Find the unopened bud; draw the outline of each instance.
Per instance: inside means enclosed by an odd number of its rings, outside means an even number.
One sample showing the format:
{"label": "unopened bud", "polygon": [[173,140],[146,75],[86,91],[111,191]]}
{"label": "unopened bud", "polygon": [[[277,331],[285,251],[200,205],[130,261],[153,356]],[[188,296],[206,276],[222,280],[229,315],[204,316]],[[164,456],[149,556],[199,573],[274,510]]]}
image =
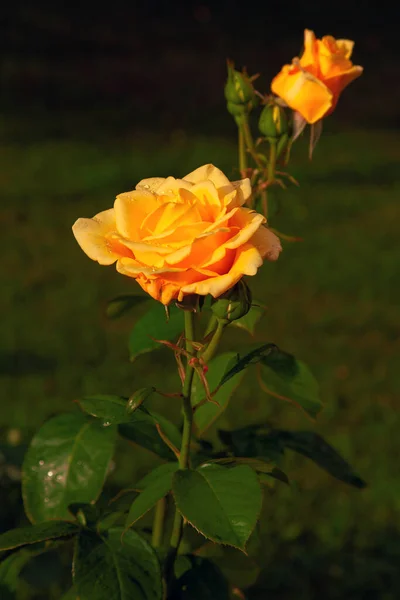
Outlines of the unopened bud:
{"label": "unopened bud", "polygon": [[251,79],[245,72],[240,72],[234,69],[233,63],[228,62],[228,78],[224,89],[225,97],[227,101],[227,108],[231,115],[235,117],[240,117],[248,113],[257,105],[258,101]]}
{"label": "unopened bud", "polygon": [[214,300],[211,307],[213,314],[220,320],[227,324],[241,318],[247,314],[251,307],[252,298],[250,289],[242,279],[234,286],[229,290]]}
{"label": "unopened bud", "polygon": [[291,131],[291,125],[286,112],[285,108],[271,100],[262,110],[259,120],[259,131],[271,142],[278,142],[284,136],[290,137]]}

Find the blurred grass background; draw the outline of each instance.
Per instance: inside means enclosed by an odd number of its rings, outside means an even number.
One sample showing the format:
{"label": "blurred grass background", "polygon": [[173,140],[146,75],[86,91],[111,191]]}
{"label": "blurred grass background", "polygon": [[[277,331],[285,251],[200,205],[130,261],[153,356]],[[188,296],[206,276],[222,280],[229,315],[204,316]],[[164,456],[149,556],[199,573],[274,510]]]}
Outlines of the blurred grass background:
{"label": "blurred grass background", "polygon": [[[0,374],[1,382],[0,428],[3,442],[22,446],[49,415],[71,409],[76,398],[97,392],[128,395],[150,377],[172,391],[177,385],[172,358],[164,351],[128,362],[127,337],[136,315],[112,323],[105,318],[105,303],[117,294],[136,291],[135,283],[118,275],[113,268],[101,268],[84,256],[72,236],[71,227],[78,216],[91,216],[111,206],[116,194],[133,188],[140,179],[151,176],[181,176],[205,162],[213,162],[229,176],[237,178],[234,124],[223,109],[224,57],[232,56],[252,71],[263,70],[264,87],[283,62],[298,52],[304,23],[296,23],[296,37],[290,33],[277,46],[256,35],[252,42],[237,41],[202,9],[189,29],[172,28],[165,16],[145,22],[162,41],[148,49],[145,34],[127,35],[128,25],[117,15],[120,32],[99,17],[91,24],[75,15],[75,21],[41,3],[42,10],[16,10],[11,14],[7,51],[3,58],[1,104],[4,118],[0,124],[2,266]],[[263,420],[280,428],[315,429],[337,448],[369,485],[361,492],[336,481],[301,457],[288,456],[286,469],[296,486],[278,486],[266,496],[258,559],[266,568],[248,597],[310,600],[314,598],[392,600],[400,597],[399,557],[400,481],[398,423],[400,301],[398,229],[400,206],[398,111],[399,88],[394,86],[382,112],[382,80],[394,73],[395,58],[378,35],[361,35],[357,42],[366,73],[346,91],[334,116],[329,118],[312,162],[307,161],[307,136],[295,144],[290,171],[302,184],[280,195],[280,209],[270,222],[279,231],[304,238],[300,243],[283,242],[284,250],[277,264],[267,264],[252,282],[254,296],[269,306],[256,338],[273,342],[309,364],[320,383],[325,407],[315,425],[293,407],[262,394],[250,375],[217,425],[223,429]],[[23,522],[19,485],[0,465],[1,530]],[[154,462],[149,453],[128,451],[112,476],[115,485],[124,485]],[[33,584],[25,586],[22,598],[60,598],[56,587],[50,594]],[[244,332],[227,335],[226,348],[248,341]],[[156,401],[157,408],[177,418],[177,405]],[[330,33],[353,36],[336,25]],[[71,41],[68,33],[75,22],[79,31]],[[201,47],[202,35],[210,43]]]}

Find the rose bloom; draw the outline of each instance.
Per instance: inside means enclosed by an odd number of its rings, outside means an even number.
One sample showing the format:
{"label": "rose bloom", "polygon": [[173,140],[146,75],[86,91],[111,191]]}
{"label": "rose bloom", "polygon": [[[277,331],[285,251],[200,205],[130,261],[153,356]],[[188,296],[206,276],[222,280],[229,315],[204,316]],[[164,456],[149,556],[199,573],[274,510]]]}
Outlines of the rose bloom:
{"label": "rose bloom", "polygon": [[233,286],[245,275],[255,275],[264,258],[276,261],[281,250],[280,240],[265,225],[265,216],[243,206],[252,193],[249,179],[232,182],[217,168],[209,164],[201,167],[181,179],[170,177],[144,179],[136,186],[136,190],[118,195],[112,208],[98,214],[91,219],[81,218],[74,223],[73,232],[80,246],[89,257],[104,266],[116,262],[117,271],[135,279],[144,290],[154,298],[166,305],[176,299],[181,301],[185,295],[193,294],[219,296]]}
{"label": "rose bloom", "polygon": [[301,114],[308,123],[312,124],[331,113],[335,107],[342,90],[351,82],[362,74],[363,70],[362,66],[354,66],[350,59],[354,45],[353,41],[340,39],[336,40],[331,36],[325,36],[321,40],[317,39],[312,31],[305,29],[304,40],[304,53],[300,59],[294,58],[291,65],[285,65],[280,72],[273,80],[271,86],[272,91],[284,100],[288,106]]}

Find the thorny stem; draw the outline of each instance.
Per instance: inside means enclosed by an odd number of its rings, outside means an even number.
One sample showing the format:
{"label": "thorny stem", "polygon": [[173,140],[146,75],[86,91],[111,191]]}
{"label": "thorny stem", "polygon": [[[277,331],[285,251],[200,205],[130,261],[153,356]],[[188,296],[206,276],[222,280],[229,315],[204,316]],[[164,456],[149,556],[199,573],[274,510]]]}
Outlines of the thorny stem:
{"label": "thorny stem", "polygon": [[[182,391],[183,407],[183,424],[182,441],[179,459],[179,465],[180,469],[187,469],[190,465],[190,450],[191,436],[193,421],[193,408],[191,402],[192,387],[195,370],[191,363],[190,358],[196,355],[192,343],[195,339],[194,322],[194,313],[189,311],[185,311],[185,327],[186,349],[189,356],[187,362],[184,382]],[[167,560],[166,571],[167,583],[170,585],[174,578],[173,572],[174,564],[182,537],[183,531],[183,516],[176,510],[170,542],[170,552]],[[205,351],[201,358],[205,362],[209,361],[214,356],[226,324],[218,320],[214,334]]]}
{"label": "thorny stem", "polygon": [[[182,390],[183,410],[183,424],[182,441],[179,459],[179,465],[180,469],[185,469],[189,467],[190,447],[191,435],[193,419],[193,411],[191,403],[191,395],[193,379],[195,371],[193,366],[190,363],[190,358],[187,362],[184,382]],[[171,548],[170,559],[170,564],[172,569],[182,536],[183,528],[183,518],[180,513],[176,510],[170,544]],[[185,327],[186,349],[189,355],[194,355],[192,342],[194,341],[194,313],[190,311],[184,311],[185,321]]]}

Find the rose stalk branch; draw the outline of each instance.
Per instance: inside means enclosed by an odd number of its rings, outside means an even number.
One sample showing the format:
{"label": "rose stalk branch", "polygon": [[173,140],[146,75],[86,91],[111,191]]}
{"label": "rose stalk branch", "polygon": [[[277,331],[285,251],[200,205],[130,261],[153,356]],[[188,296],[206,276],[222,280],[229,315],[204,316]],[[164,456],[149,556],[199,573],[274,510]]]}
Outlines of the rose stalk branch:
{"label": "rose stalk branch", "polygon": [[[195,371],[188,358],[187,362],[184,382],[182,390],[183,412],[183,424],[182,441],[179,459],[179,465],[181,469],[185,469],[189,467],[190,450],[191,435],[193,419],[193,411],[191,403],[191,396],[193,379]],[[176,510],[170,545],[172,549],[172,563],[178,550],[182,535],[183,529],[183,518],[180,513]],[[185,321],[185,329],[186,349],[189,356],[193,355],[193,344],[195,332],[194,322],[195,318],[195,313],[188,311],[184,311]]]}

